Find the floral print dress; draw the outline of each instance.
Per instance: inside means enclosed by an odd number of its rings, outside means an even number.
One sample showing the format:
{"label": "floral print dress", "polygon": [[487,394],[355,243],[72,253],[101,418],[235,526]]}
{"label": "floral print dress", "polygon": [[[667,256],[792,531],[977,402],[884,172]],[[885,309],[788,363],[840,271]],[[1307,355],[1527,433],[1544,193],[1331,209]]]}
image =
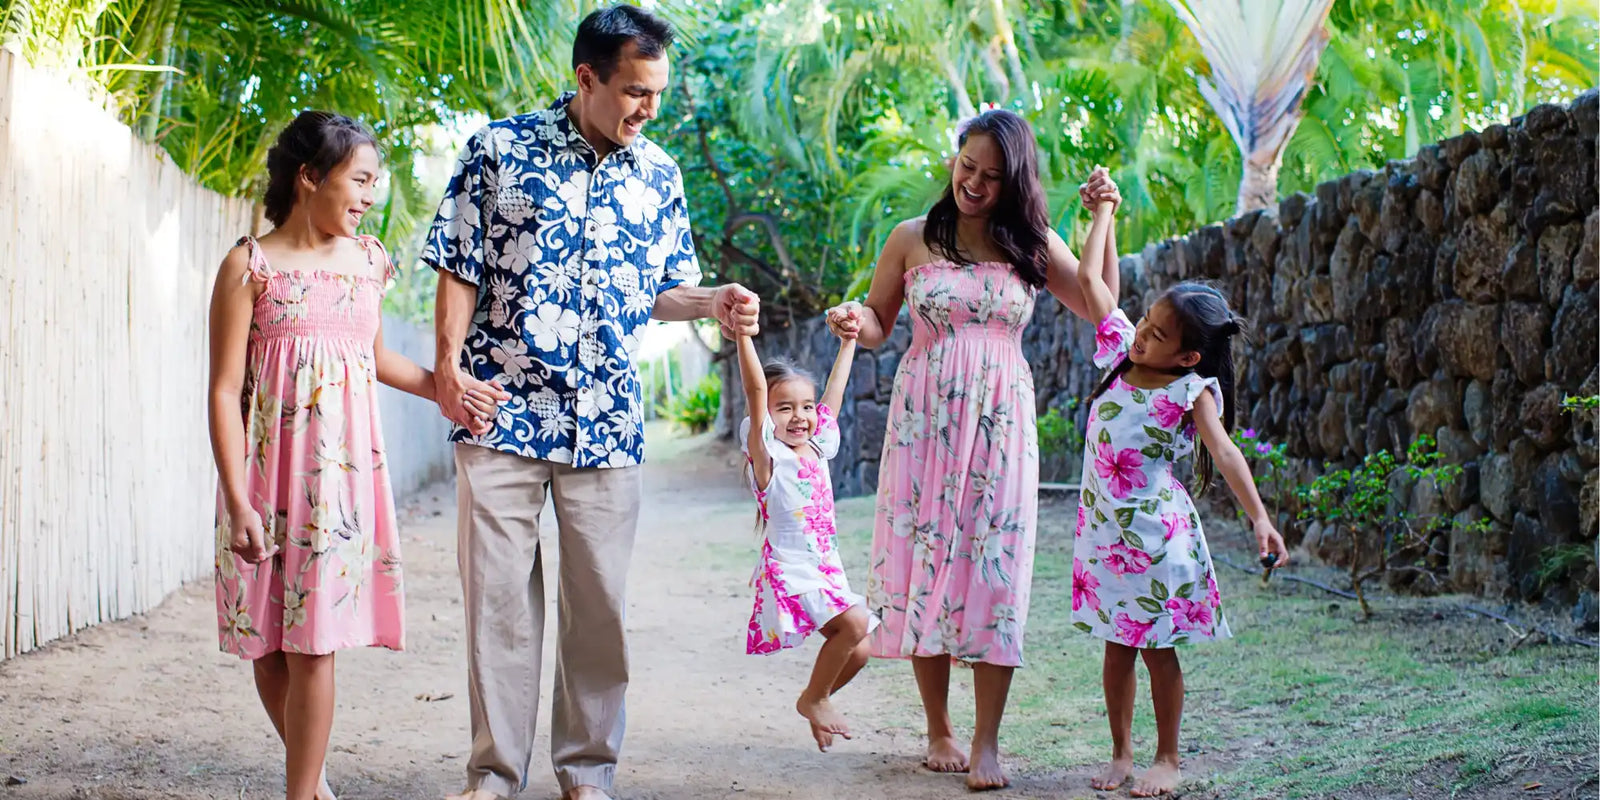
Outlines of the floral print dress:
{"label": "floral print dress", "polygon": [[[755,590],[754,607],[747,627],[746,646],[748,654],[769,654],[800,645],[809,635],[864,599],[850,590],[835,544],[834,498],[827,461],[837,455],[841,433],[832,409],[819,403],[817,425],[810,441],[811,458],[805,458],[776,438],[772,417],[765,418],[761,435],[771,461],[771,478],[764,489],[751,480],[763,527],[760,560],[750,580]],[[747,416],[740,425],[739,439],[749,461],[748,439],[750,420]]]}
{"label": "floral print dress", "polygon": [[265,284],[252,313],[243,401],[247,443],[245,480],[249,501],[260,516],[265,534],[281,548],[273,558],[254,565],[230,551],[231,531],[224,498],[218,497],[215,572],[220,648],[251,661],[276,651],[323,655],[340,649],[376,645],[398,650],[403,648],[401,564],[393,498],[384,462],[373,347],[381,316],[381,302],[392,267],[376,238],[360,237],[369,259],[370,275],[345,275],[322,272],[278,272],[270,267],[253,238],[240,240],[250,251],[249,279]]}
{"label": "floral print dress", "polygon": [[907,269],[905,295],[911,311],[912,342],[895,376],[881,461],[867,606],[884,620],[870,642],[873,656],[896,658],[947,656],[962,661],[1021,667],[1034,555],[1039,470],[1033,378],[1021,348],[1021,333],[1032,314],[1036,292],[1005,263],[958,264],[938,261]]}
{"label": "floral print dress", "polygon": [[[1174,474],[1174,463],[1195,450],[1195,430],[1189,415],[1203,391],[1214,392],[1219,413],[1223,404],[1218,381],[1190,373],[1157,390],[1138,389],[1119,377],[1094,402],[1090,413],[1075,542],[1072,603],[1074,626],[1099,638],[1136,648],[1165,648],[1192,641],[1227,638],[1230,634],[1223,612],[1213,566],[1193,500]],[[1095,364],[1105,369],[1125,359],[1134,339],[1134,327],[1121,310],[1114,310],[1097,328]]]}

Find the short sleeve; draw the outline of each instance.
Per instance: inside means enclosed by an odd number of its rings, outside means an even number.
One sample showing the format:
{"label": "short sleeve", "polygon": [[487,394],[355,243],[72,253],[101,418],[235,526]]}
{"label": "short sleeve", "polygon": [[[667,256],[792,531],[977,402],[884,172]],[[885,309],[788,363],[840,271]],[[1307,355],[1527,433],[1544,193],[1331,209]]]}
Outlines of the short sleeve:
{"label": "short sleeve", "polygon": [[661,230],[666,256],[661,279],[656,290],[658,294],[679,286],[697,286],[701,278],[680,171],[674,167],[670,183],[669,200]]}
{"label": "short sleeve", "polygon": [[1093,359],[1096,366],[1103,369],[1111,366],[1124,358],[1131,348],[1135,333],[1135,328],[1121,308],[1115,308],[1098,325],[1095,332],[1096,350]]}
{"label": "short sleeve", "polygon": [[834,411],[824,404],[818,403],[817,408],[817,426],[811,440],[822,458],[826,460],[831,460],[836,457],[840,447],[841,433]]}
{"label": "short sleeve", "polygon": [[497,167],[492,147],[491,128],[485,127],[477,132],[463,148],[434,220],[427,234],[421,254],[421,261],[436,270],[447,272],[475,286],[482,283],[485,260],[486,231],[495,196]]}
{"label": "short sleeve", "polygon": [[1224,399],[1219,381],[1215,378],[1192,374],[1186,379],[1184,411],[1192,411],[1197,400],[1204,391],[1209,390],[1213,393],[1216,403],[1219,417],[1224,416]]}

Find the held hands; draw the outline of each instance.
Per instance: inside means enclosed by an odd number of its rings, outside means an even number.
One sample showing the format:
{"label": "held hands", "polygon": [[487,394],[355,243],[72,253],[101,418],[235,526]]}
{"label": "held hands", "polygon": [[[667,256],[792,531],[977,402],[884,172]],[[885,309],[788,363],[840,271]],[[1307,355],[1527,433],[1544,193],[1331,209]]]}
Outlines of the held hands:
{"label": "held hands", "polygon": [[759,332],[759,322],[760,302],[758,296],[738,284],[730,284],[719,286],[712,298],[712,315],[720,323],[724,337],[731,338],[738,336],[755,337]]}
{"label": "held hands", "polygon": [[849,301],[838,305],[828,310],[825,317],[826,323],[830,331],[842,340],[847,341],[855,340],[860,332],[863,307],[859,302]]}
{"label": "held hands", "polygon": [[1119,207],[1122,200],[1119,189],[1104,167],[1097,166],[1087,181],[1079,186],[1080,199],[1085,208],[1093,212],[1097,211],[1100,203],[1111,202],[1110,212],[1114,212]]}
{"label": "held hands", "polygon": [[438,405],[443,416],[466,429],[474,436],[481,436],[491,429],[500,404],[510,400],[512,396],[497,383],[481,381],[464,373],[457,366],[438,372],[437,389]]}

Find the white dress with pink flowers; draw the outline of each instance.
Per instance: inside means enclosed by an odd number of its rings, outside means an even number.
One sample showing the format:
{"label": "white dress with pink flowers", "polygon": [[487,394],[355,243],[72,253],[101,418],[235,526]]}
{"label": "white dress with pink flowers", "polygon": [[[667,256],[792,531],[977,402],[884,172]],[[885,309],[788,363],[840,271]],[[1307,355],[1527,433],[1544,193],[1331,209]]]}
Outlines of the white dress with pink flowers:
{"label": "white dress with pink flowers", "polygon": [[[1190,373],[1155,391],[1138,389],[1119,377],[1094,402],[1090,413],[1075,542],[1072,608],[1076,627],[1103,639],[1138,648],[1164,648],[1192,641],[1227,638],[1231,635],[1223,614],[1213,566],[1193,501],[1174,473],[1174,463],[1195,450],[1195,429],[1190,417],[1196,399],[1207,389],[1215,393],[1219,412],[1223,404],[1218,381]],[[1098,326],[1095,364],[1105,369],[1125,359],[1134,338],[1134,327],[1121,310],[1115,310]]]}
{"label": "white dress with pink flowers", "polygon": [[[837,454],[841,435],[834,413],[825,405],[817,404],[817,424],[804,457],[776,438],[772,416],[766,416],[761,437],[771,460],[771,478],[766,488],[751,484],[764,526],[759,561],[750,581],[755,591],[753,611],[746,628],[747,654],[769,654],[801,644],[805,638],[854,605],[862,603],[864,598],[850,590],[835,544],[834,498],[827,461]],[[750,421],[747,416],[740,425],[739,439],[748,459],[748,434]]]}

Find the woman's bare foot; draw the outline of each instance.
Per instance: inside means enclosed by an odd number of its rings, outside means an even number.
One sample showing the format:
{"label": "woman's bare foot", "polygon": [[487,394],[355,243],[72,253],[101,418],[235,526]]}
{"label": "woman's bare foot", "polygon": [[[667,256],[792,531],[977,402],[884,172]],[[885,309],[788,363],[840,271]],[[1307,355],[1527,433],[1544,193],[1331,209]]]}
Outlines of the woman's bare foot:
{"label": "woman's bare foot", "polygon": [[967,754],[960,749],[954,737],[936,737],[929,740],[924,766],[934,772],[947,773],[959,773],[968,771],[969,761]]}
{"label": "woman's bare foot", "polygon": [[1158,760],[1136,780],[1130,794],[1135,797],[1151,797],[1164,796],[1173,793],[1182,781],[1179,765],[1174,761],[1166,761]]}
{"label": "woman's bare foot", "polygon": [[1092,788],[1104,791],[1114,790],[1122,785],[1133,775],[1133,764],[1131,758],[1124,759],[1114,759],[1096,776],[1090,780]]}
{"label": "woman's bare foot", "polygon": [[984,791],[1004,788],[1010,784],[1001,765],[997,746],[974,746],[966,784],[970,791]]}
{"label": "woman's bare foot", "polygon": [[[845,717],[834,709],[826,698],[813,700],[803,694],[796,703],[796,711],[810,721],[815,728],[830,734],[841,736],[847,739],[852,737]],[[819,746],[823,743],[819,740]]]}

